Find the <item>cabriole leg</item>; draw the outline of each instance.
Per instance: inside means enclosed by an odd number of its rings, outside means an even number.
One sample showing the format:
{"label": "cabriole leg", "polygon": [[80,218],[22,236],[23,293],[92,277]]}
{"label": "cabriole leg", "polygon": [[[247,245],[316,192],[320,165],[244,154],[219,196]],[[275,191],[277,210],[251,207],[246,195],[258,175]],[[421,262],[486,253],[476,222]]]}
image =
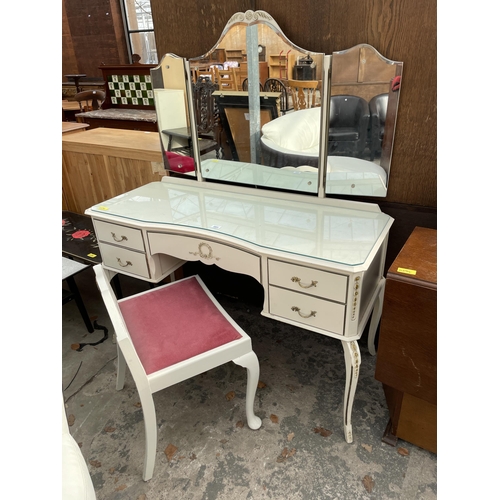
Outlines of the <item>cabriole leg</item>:
{"label": "cabriole leg", "polygon": [[353,442],[351,418],[352,408],[359,375],[359,371],[361,362],[361,358],[357,341],[342,341],[342,345],[344,350],[344,354],[346,370],[346,378],[344,398],[344,414],[343,412],[345,439],[348,444]]}
{"label": "cabriole leg", "polygon": [[143,414],[145,429],[146,450],[143,474],[143,480],[147,481],[152,478],[155,463],[157,444],[157,423],[154,403],[152,394],[140,394],[140,397]]}
{"label": "cabriole leg", "polygon": [[255,353],[253,351],[233,360],[234,363],[247,369],[246,409],[247,421],[250,428],[254,430],[259,429],[262,423],[261,419],[254,414],[254,404],[260,371],[260,367],[258,359]]}

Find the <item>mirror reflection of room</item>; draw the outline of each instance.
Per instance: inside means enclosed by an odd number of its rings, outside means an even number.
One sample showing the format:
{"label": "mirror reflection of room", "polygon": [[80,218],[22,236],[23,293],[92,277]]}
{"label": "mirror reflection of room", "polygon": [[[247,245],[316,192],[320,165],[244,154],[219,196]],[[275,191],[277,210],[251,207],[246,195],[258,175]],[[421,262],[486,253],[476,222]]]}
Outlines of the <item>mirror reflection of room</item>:
{"label": "mirror reflection of room", "polygon": [[[215,46],[201,56],[189,59],[186,80],[186,96],[191,92],[192,121],[195,125],[197,145],[202,146],[201,140],[210,142],[196,152],[189,141],[187,153],[192,157],[192,165],[187,174],[211,180],[312,193],[320,196],[334,194],[386,196],[389,178],[402,64],[387,59],[369,45],[363,44],[329,55],[302,49],[286,38],[271,16],[258,18],[261,13],[250,12],[256,17],[251,19],[243,13],[237,13],[230,19]],[[187,123],[191,121],[186,107]],[[183,131],[191,132],[189,124]]]}

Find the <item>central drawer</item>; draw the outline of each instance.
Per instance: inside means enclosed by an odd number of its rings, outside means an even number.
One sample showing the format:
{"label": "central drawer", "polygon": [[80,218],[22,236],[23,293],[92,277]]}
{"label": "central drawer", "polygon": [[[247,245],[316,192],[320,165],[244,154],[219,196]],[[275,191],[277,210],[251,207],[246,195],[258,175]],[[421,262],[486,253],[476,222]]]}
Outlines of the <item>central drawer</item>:
{"label": "central drawer", "polygon": [[277,316],[298,322],[308,326],[312,326],[333,333],[342,335],[344,330],[345,306],[341,304],[280,288],[269,285],[269,310],[271,314]]}
{"label": "central drawer", "polygon": [[342,303],[346,303],[347,286],[348,278],[342,275],[274,260],[269,260],[269,283],[280,287]]}
{"label": "central drawer", "polygon": [[148,232],[148,238],[151,254],[162,253],[170,255],[186,261],[193,261],[198,260],[207,264],[214,264],[228,271],[240,273],[254,277],[259,282],[261,282],[260,257],[254,254],[239,249],[232,246],[215,242],[197,237],[193,237],[152,232]]}

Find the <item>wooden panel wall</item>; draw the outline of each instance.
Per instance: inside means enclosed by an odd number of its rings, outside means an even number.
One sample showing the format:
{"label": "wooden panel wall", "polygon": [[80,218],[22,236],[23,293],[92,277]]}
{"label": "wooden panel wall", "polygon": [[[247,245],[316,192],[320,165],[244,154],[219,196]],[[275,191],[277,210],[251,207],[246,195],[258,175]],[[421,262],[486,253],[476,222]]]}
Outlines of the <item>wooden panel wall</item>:
{"label": "wooden panel wall", "polygon": [[102,74],[98,67],[102,64],[116,65],[129,64],[126,42],[121,12],[118,0],[63,0],[62,13],[62,81],[66,81],[65,74],[85,74],[89,77],[102,78]]}
{"label": "wooden panel wall", "polygon": [[383,55],[391,59],[404,62],[400,101],[388,196],[384,201],[437,208],[437,118],[436,114],[437,82],[437,0],[333,0],[318,0],[311,2],[292,0],[281,2],[274,0],[227,0],[223,2],[200,2],[196,0],[184,0],[180,2],[166,2],[162,0],[151,0],[157,48],[160,59],[168,51],[187,58],[202,55],[216,43],[225,25],[234,12],[250,10],[264,10],[273,16],[287,37],[301,47],[315,51],[327,53],[348,48],[361,43],[370,43]]}

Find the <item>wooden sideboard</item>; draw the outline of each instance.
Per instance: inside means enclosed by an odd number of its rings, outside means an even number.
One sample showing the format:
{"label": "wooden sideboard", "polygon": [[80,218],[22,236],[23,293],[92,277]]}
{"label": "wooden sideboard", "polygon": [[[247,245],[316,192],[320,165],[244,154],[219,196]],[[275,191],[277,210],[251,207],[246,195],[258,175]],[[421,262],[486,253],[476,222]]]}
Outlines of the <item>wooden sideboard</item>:
{"label": "wooden sideboard", "polygon": [[98,128],[85,131],[84,133],[62,135],[62,171],[63,209],[82,214],[89,207],[148,183],[160,180],[165,173],[158,133],[107,128]]}
{"label": "wooden sideboard", "polygon": [[390,419],[383,440],[394,445],[399,438],[435,453],[437,452],[437,230],[416,227],[388,271],[384,301],[384,311],[381,321],[375,378],[382,383],[390,415]]}

